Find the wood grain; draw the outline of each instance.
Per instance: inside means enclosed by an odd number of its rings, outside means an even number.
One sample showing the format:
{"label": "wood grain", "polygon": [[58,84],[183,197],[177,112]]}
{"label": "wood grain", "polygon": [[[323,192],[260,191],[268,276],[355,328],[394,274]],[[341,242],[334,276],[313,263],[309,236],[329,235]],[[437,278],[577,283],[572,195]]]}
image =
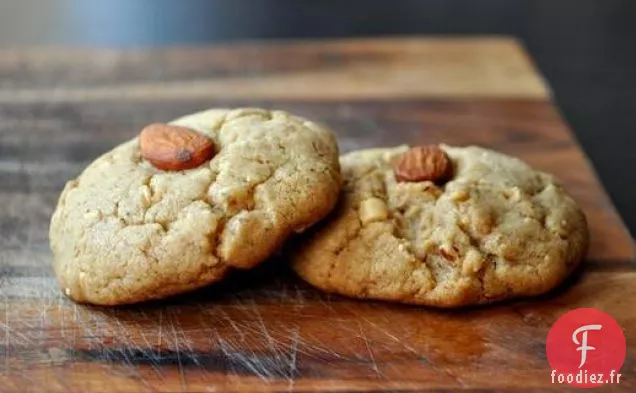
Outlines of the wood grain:
{"label": "wood grain", "polygon": [[[156,391],[427,391],[520,392],[575,391],[552,383],[545,355],[545,337],[552,323],[566,311],[579,307],[596,307],[614,316],[625,330],[628,347],[621,385],[611,387],[618,391],[634,391],[636,376],[636,353],[631,350],[636,339],[636,316],[630,300],[636,296],[636,268],[634,245],[581,150],[546,95],[548,91],[512,40],[427,40],[398,40],[248,45],[238,47],[122,52],[73,50],[65,52],[17,52],[0,58],[0,75],[12,77],[0,84],[0,155],[0,391],[105,392]],[[584,266],[566,284],[546,296],[493,306],[444,311],[375,302],[364,302],[323,294],[298,280],[286,266],[285,253],[253,271],[236,273],[219,285],[161,302],[111,309],[77,306],[61,295],[52,274],[47,225],[63,183],[78,174],[95,157],[138,133],[142,126],[213,106],[248,105],[283,108],[325,123],[336,130],[343,151],[374,146],[423,143],[478,144],[516,155],[538,168],[554,173],[581,204],[589,220],[593,239]],[[476,93],[470,81],[463,93],[441,94],[434,90],[404,93],[395,85],[395,93],[366,91],[354,94],[326,90],[320,78],[307,77],[307,93],[282,95],[193,94],[189,93],[111,97],[73,98],[69,91],[94,92],[100,86],[125,86],[192,78],[223,80],[244,72],[247,59],[258,59],[267,66],[248,77],[262,83],[273,74],[283,79],[287,75],[314,75],[329,67],[353,92],[357,82],[347,80],[347,68],[377,67],[396,80],[404,68],[389,66],[394,63],[423,64],[433,80],[437,69],[428,67],[424,48],[449,62],[484,65],[465,69],[476,78],[490,78],[482,69],[500,70],[498,64],[522,62],[528,67],[520,79],[539,81],[543,94],[529,93],[526,83],[508,79],[510,94]],[[63,100],[47,95],[12,101],[7,98],[15,91],[51,92],[56,84]],[[492,47],[510,48],[493,58]],[[324,53],[339,53],[337,62]],[[146,74],[143,69],[164,72]]]}
{"label": "wood grain", "polygon": [[4,76],[4,89],[0,89],[0,103],[31,102],[84,102],[88,100],[135,100],[250,99],[290,99],[333,100],[375,98],[434,97],[495,97],[544,98],[550,93],[515,40],[498,38],[439,39],[424,39],[349,40],[306,43],[243,44],[239,46],[207,48],[177,48],[166,50],[141,50],[122,53],[110,50],[94,51],[82,50],[0,51],[0,75]]}

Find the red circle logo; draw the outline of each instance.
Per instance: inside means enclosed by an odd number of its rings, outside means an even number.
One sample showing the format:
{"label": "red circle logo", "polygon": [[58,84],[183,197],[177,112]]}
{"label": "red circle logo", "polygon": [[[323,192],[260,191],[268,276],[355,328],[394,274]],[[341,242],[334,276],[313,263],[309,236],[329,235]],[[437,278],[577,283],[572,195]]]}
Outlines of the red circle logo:
{"label": "red circle logo", "polygon": [[609,315],[599,310],[591,308],[579,308],[566,313],[557,320],[549,331],[546,342],[546,353],[548,361],[552,369],[551,377],[554,384],[567,384],[585,388],[601,386],[607,384],[619,384],[621,376],[620,371],[626,356],[626,343],[624,334],[618,323]]}

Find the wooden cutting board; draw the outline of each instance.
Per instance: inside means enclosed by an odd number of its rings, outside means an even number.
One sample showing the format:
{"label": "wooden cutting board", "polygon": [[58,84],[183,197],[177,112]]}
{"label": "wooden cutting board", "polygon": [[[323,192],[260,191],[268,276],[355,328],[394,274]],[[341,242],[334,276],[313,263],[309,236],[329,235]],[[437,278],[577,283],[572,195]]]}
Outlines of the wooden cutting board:
{"label": "wooden cutting board", "polygon": [[[625,330],[628,346],[621,384],[612,388],[633,391],[636,386],[636,307],[636,266],[633,243],[586,158],[551,101],[549,90],[517,42],[508,38],[445,39],[397,39],[247,44],[228,46],[127,51],[73,49],[0,51],[0,370],[0,391],[109,392],[154,391],[451,391],[455,390],[532,392],[563,391],[565,386],[552,385],[545,353],[546,334],[554,321],[566,311],[580,307],[596,307],[614,316]],[[330,125],[337,131],[342,150],[407,143],[479,144],[521,157],[532,165],[556,175],[584,207],[592,232],[591,248],[582,269],[563,286],[547,296],[492,306],[445,311],[376,302],[364,302],[321,293],[296,279],[280,257],[251,272],[237,273],[225,283],[167,301],[122,308],[98,308],[74,305],[60,293],[53,278],[48,243],[48,222],[63,184],[97,156],[137,134],[142,126],[210,107],[252,105],[286,109]]]}

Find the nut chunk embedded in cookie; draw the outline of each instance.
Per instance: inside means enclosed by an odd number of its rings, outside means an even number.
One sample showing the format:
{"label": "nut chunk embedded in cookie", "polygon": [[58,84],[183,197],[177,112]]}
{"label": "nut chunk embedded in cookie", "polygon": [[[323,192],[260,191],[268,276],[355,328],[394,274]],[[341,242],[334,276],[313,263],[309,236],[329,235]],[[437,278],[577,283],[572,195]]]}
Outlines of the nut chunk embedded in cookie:
{"label": "nut chunk embedded in cookie", "polygon": [[155,167],[165,170],[182,170],[195,168],[207,161],[211,159],[214,154],[214,143],[210,138],[191,129],[185,127],[155,123],[144,128],[141,132],[139,138],[139,144],[142,157],[152,163]]}
{"label": "nut chunk embedded in cookie", "polygon": [[442,183],[452,176],[452,164],[444,151],[436,145],[429,145],[427,146],[418,146],[410,149],[399,156],[396,160],[393,166],[396,180],[401,181],[415,182],[424,181],[431,181],[437,183]]}
{"label": "nut chunk embedded in cookie", "polygon": [[92,162],[78,178],[68,182],[61,195],[50,225],[50,241],[57,278],[64,293],[75,301],[104,305],[115,305],[162,298],[201,287],[220,280],[231,268],[245,269],[253,267],[273,254],[290,234],[311,226],[330,212],[336,202],[341,186],[337,144],[330,129],[283,111],[243,108],[234,110],[215,109],[183,117],[166,124],[153,124],[143,129],[139,137],[122,144]]}
{"label": "nut chunk embedded in cookie", "polygon": [[292,264],[299,275],[310,283],[324,290],[354,297],[386,300],[440,307],[455,307],[541,294],[558,285],[580,262],[588,245],[588,231],[585,216],[575,202],[551,176],[533,169],[518,159],[478,147],[439,146],[404,147],[356,151],[340,157],[344,184],[343,195],[335,213],[330,215],[325,224],[297,248]]}

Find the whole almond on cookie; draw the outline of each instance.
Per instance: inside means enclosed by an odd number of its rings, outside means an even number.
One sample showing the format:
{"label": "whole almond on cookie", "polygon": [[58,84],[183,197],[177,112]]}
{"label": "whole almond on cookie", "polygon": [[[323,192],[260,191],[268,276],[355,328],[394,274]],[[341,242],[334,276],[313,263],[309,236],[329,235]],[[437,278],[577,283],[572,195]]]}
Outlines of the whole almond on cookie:
{"label": "whole almond on cookie", "polygon": [[452,176],[452,163],[444,151],[436,145],[428,145],[413,147],[403,154],[394,162],[393,167],[396,179],[401,182],[408,182],[431,181],[437,183],[443,182]]}
{"label": "whole almond on cookie", "polygon": [[141,132],[139,137],[140,143],[141,156],[159,169],[176,171],[194,168],[199,166],[213,157],[215,152],[213,140],[189,128],[172,125],[156,123],[145,127]]}

